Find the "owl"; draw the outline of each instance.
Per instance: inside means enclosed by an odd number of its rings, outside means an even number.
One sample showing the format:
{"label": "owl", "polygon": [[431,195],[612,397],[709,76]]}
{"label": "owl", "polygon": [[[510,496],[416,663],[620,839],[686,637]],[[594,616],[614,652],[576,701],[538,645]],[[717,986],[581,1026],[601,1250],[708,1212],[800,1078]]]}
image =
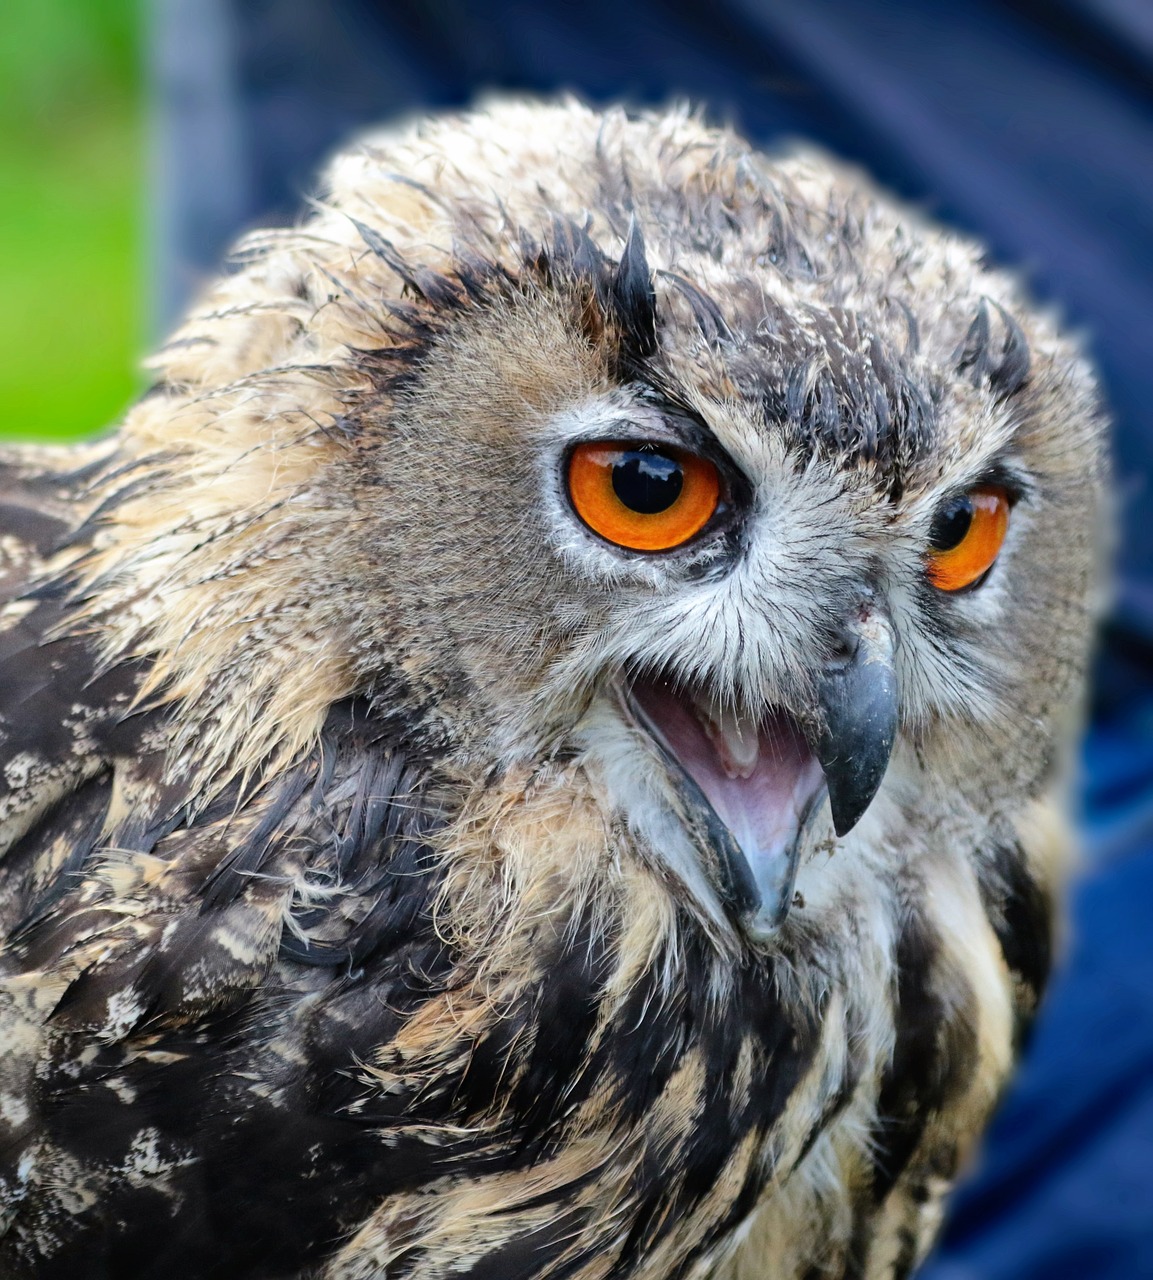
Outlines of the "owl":
{"label": "owl", "polygon": [[11,1280],[208,1280],[895,1280],[910,1275],[934,1238],[944,1197],[1003,1087],[1045,981],[1065,841],[1061,797],[1094,611],[1104,464],[1098,392],[1079,349],[967,240],[935,228],[810,149],[770,158],[684,109],[637,115],[563,102],[502,102],[368,136],[334,162],[311,213],[297,227],[253,233],[152,364],[156,381],[112,435],[75,449],[12,448],[3,456],[0,643],[0,1272]]}

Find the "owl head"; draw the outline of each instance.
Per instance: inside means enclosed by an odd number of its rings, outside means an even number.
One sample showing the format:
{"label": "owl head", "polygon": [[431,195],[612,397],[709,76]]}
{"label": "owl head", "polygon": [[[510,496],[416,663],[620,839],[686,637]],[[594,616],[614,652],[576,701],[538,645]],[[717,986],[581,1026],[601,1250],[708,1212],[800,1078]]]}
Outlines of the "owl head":
{"label": "owl head", "polygon": [[772,945],[794,906],[820,904],[847,859],[878,857],[913,826],[947,841],[1018,810],[1053,784],[1081,691],[1100,537],[1102,429],[1092,378],[1077,348],[967,241],[934,227],[811,150],[770,158],[682,111],[636,117],[565,105],[500,103],[476,113],[371,136],[335,161],[313,215],[298,228],[254,235],[158,360],[159,388],[130,415],[120,449],[163,464],[164,484],[139,497],[118,478],[116,530],[81,569],[122,601],[101,615],[113,648],[132,648],[153,662],[152,687],[186,706],[178,752],[207,777],[235,776],[304,747],[333,703],[356,692],[372,698],[409,749],[464,787],[576,768],[609,822],[708,928],[753,947]]}

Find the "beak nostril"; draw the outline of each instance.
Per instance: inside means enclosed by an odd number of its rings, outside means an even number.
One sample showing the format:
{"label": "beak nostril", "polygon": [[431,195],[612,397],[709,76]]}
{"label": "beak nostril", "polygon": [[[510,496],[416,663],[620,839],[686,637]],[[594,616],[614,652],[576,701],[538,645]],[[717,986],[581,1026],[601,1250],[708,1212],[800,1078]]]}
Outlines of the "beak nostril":
{"label": "beak nostril", "polygon": [[860,646],[860,635],[858,631],[844,630],[833,640],[825,667],[830,670],[838,670],[851,664],[855,658]]}

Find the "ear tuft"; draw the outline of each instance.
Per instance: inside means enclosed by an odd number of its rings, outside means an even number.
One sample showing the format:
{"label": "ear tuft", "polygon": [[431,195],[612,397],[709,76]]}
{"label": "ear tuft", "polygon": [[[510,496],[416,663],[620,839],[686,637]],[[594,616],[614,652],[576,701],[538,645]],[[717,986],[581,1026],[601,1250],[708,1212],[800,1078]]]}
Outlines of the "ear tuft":
{"label": "ear tuft", "polygon": [[990,299],[982,298],[977,312],[955,357],[957,372],[971,371],[971,379],[975,387],[985,380],[999,401],[1009,398],[1026,384],[1030,368],[1030,353],[1025,335],[1016,320],[996,302],[991,302],[998,315],[1000,334],[995,338],[989,308]]}
{"label": "ear tuft", "polygon": [[651,272],[646,257],[643,236],[637,219],[632,215],[620,261],[614,274],[611,287],[612,303],[624,335],[624,340],[630,354],[637,358],[647,358],[656,352],[656,296]]}

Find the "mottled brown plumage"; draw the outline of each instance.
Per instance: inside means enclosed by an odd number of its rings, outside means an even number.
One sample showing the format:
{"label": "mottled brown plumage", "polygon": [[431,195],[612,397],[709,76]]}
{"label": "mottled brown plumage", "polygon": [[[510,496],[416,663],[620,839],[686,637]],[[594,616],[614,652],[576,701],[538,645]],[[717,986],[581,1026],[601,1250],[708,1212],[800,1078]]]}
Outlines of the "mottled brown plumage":
{"label": "mottled brown plumage", "polygon": [[[576,106],[507,103],[369,138],[336,161],[317,209],[299,228],[255,234],[154,363],[157,381],[113,437],[76,450],[12,450],[3,461],[0,665],[0,1272],[6,1277],[190,1277],[469,1280],[890,1280],[907,1275],[933,1239],[944,1194],[996,1100],[1045,979],[1061,849],[1060,782],[1082,683],[1096,565],[1102,462],[1094,384],[1075,347],[967,242],[928,226],[823,158],[803,151],[772,161],[682,112],[636,118]],[[702,532],[672,552],[640,553],[608,544],[575,516],[563,478],[574,445],[623,439],[690,451],[715,466],[724,500]],[[947,503],[978,484],[1010,496],[1010,531],[990,573],[963,592],[932,585],[925,560]],[[803,814],[784,803],[780,849],[717,815],[718,794],[792,767],[823,782]],[[691,771],[678,744],[713,744],[730,781]]]}

